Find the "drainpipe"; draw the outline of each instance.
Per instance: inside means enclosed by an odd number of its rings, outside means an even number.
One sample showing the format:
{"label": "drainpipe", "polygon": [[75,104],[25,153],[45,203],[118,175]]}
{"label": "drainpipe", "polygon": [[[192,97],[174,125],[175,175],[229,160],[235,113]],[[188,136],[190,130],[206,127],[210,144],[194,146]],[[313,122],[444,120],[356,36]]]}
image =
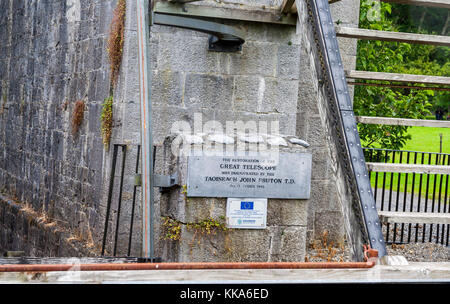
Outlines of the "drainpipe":
{"label": "drainpipe", "polygon": [[141,169],[142,179],[142,247],[141,256],[149,259],[153,262],[154,254],[154,242],[153,219],[154,213],[153,164],[153,147],[151,109],[151,77],[149,43],[151,20],[149,20],[152,13],[149,9],[149,0],[136,0],[137,14],[138,55],[139,69],[140,95],[141,129],[141,140],[142,152],[141,157],[142,171]]}

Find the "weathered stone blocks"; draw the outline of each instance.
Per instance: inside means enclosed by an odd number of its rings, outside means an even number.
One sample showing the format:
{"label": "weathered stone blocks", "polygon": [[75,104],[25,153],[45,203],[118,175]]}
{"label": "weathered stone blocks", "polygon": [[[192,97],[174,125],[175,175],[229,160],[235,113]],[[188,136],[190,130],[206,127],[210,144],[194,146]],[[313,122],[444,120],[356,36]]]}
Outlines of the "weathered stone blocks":
{"label": "weathered stone blocks", "polygon": [[188,74],[186,78],[184,98],[184,102],[185,106],[193,110],[201,110],[202,108],[220,110],[227,110],[232,108],[232,100],[233,78],[226,76],[195,74]]}
{"label": "weathered stone blocks", "polygon": [[[5,108],[0,120],[0,159],[0,188],[39,208],[53,205],[55,217],[75,227],[83,211],[98,242],[104,223],[107,184],[112,152],[104,149],[100,133],[101,104],[110,94],[108,55],[106,51],[106,41],[115,0],[87,1],[0,1],[0,40],[6,43],[0,44],[0,108],[5,98]],[[331,185],[336,174],[331,169],[334,160],[326,152],[330,143],[325,140],[318,103],[322,101],[312,55],[313,41],[308,40],[305,8],[301,7],[299,33],[291,26],[231,21],[224,22],[245,32],[246,41],[241,52],[221,53],[208,51],[208,34],[173,27],[156,25],[152,27],[150,40],[153,114],[152,119],[155,144],[161,145],[175,122],[186,121],[193,127],[195,113],[201,114],[203,121],[216,120],[224,125],[226,121],[261,122],[278,123],[280,133],[297,136],[308,141],[313,152],[313,189],[310,203],[302,202],[269,200],[268,229],[263,232],[234,231],[227,237],[234,239],[234,256],[222,246],[223,236],[211,241],[203,240],[204,250],[196,249],[189,256],[192,231],[186,231],[185,243],[179,243],[179,254],[170,253],[178,246],[168,245],[160,252],[171,259],[188,260],[196,257],[207,260],[301,260],[306,233],[328,229],[340,232],[341,223],[337,213],[327,218],[328,211],[338,212],[336,191]],[[114,125],[112,143],[140,143],[140,114],[135,1],[127,1],[124,54],[119,82],[114,90]],[[184,221],[197,220],[208,215],[216,217],[224,213],[225,199],[193,199],[186,203],[180,193],[168,196],[157,193],[156,203],[161,205],[160,214],[172,214]],[[79,99],[85,100],[87,108],[84,122],[77,137],[69,135],[72,104]],[[281,0],[234,1],[261,10],[263,5],[272,8],[281,4]],[[355,49],[351,43],[340,42],[345,65],[351,64]],[[355,12],[339,7],[333,11],[347,16],[340,19],[351,26]],[[139,210],[136,210],[136,235],[132,246],[134,254],[139,255]],[[129,219],[130,191],[124,192],[124,221]],[[65,249],[39,248],[33,254],[65,252]],[[55,244],[56,239],[44,236],[39,239]],[[7,237],[13,242],[9,228]],[[133,183],[125,177],[127,186]],[[212,5],[219,5],[214,1],[207,1]],[[16,245],[21,242],[14,236]]]}
{"label": "weathered stone blocks", "polygon": [[[161,194],[160,205],[160,213],[162,217],[170,217],[180,225],[180,235],[178,240],[159,240],[159,252],[163,255],[163,259],[173,261],[303,261],[306,251],[306,234],[308,218],[307,212],[309,200],[268,199],[267,229],[230,229],[226,231],[219,229],[210,234],[194,228],[196,224],[210,220],[216,220],[224,226],[227,202],[226,198],[200,197],[190,197],[185,188],[177,187],[165,194]],[[187,155],[172,155],[172,149],[168,149],[179,137],[172,136],[166,139],[163,160],[158,161],[159,166],[155,169],[166,174],[177,172],[180,177],[180,185],[187,185]],[[211,149],[207,141],[208,135],[198,135],[202,143],[193,145],[198,149]],[[304,151],[304,148],[290,144],[289,148],[282,148],[293,153]],[[228,145],[234,148],[239,140],[245,140],[245,138],[232,135],[234,144]],[[248,149],[257,149],[257,145],[248,145]],[[163,237],[165,229],[163,224],[160,228]]]}

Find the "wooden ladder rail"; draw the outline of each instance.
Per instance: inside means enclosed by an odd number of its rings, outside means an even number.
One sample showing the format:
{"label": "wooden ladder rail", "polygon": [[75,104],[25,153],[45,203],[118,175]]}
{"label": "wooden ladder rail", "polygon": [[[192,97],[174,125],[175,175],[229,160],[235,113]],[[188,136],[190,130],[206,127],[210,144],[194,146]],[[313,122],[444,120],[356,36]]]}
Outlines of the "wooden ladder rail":
{"label": "wooden ladder rail", "polygon": [[[382,0],[380,1],[392,3],[403,4],[418,6],[438,7],[441,8],[450,8],[450,1],[448,0]],[[341,1],[342,0],[330,0],[329,3],[333,3]]]}

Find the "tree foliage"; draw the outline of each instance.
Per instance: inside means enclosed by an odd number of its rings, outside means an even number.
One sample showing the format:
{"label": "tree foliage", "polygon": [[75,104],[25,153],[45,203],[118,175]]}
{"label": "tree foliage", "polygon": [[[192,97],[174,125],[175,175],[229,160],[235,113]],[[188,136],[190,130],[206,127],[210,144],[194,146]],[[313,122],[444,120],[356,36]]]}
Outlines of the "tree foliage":
{"label": "tree foliage", "polygon": [[[450,76],[449,48],[415,44],[368,40],[359,40],[358,45],[356,69],[359,70],[380,72]],[[408,118],[424,119],[426,115],[430,115],[432,109],[438,105],[445,106],[449,101],[450,95],[446,92],[430,90],[424,90],[368,86],[355,86],[354,109],[356,115],[369,116]],[[359,28],[388,31],[426,33],[435,34],[436,23],[422,17],[422,24],[418,24],[411,19],[418,13],[414,10],[411,14],[409,6],[399,5],[369,0],[361,0],[360,21]],[[366,147],[376,147],[394,149],[401,149],[410,137],[407,133],[408,127],[400,126],[376,125],[368,125],[360,124],[359,129],[360,137]],[[364,81],[368,83],[389,83],[377,81]],[[437,18],[444,19],[438,13]],[[376,16],[372,15],[376,10]]]}

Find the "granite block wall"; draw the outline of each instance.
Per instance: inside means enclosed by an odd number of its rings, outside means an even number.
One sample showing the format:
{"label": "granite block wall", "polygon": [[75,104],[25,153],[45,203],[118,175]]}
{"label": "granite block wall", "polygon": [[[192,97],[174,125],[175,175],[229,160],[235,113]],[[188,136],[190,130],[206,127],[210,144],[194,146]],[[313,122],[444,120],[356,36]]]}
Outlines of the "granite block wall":
{"label": "granite block wall", "polygon": [[[0,87],[0,190],[35,209],[47,211],[64,226],[74,229],[80,226],[89,228],[98,248],[103,231],[109,175],[111,171],[112,149],[104,150],[100,133],[100,116],[103,100],[110,95],[109,74],[106,46],[109,25],[116,1],[89,1],[85,0],[53,1],[46,0],[32,1],[0,0]],[[169,135],[174,124],[179,121],[188,122],[193,128],[214,120],[225,126],[226,121],[266,121],[278,127],[281,134],[294,135],[311,143],[309,150],[313,155],[312,196],[308,206],[305,243],[315,239],[327,229],[337,244],[344,238],[346,227],[333,165],[335,161],[324,124],[324,113],[321,109],[318,79],[312,68],[314,61],[302,31],[302,25],[292,26],[233,21],[222,21],[245,32],[246,41],[240,53],[222,53],[207,51],[209,35],[195,31],[159,25],[152,26],[150,38],[153,112],[152,124],[157,151],[156,168],[161,174],[163,141]],[[124,254],[127,250],[130,217],[136,153],[136,145],[140,143],[140,119],[135,1],[127,1],[124,53],[118,83],[114,90],[114,125],[111,143],[128,144],[119,235],[119,253]],[[196,3],[262,10],[279,6],[282,0],[226,1],[222,3],[208,0]],[[71,135],[70,128],[73,106],[78,99],[86,103],[84,119],[77,136]],[[140,192],[138,187],[132,250],[131,255],[140,255]],[[353,5],[357,0],[343,0],[352,4],[335,4],[334,14],[349,24],[355,24],[357,10],[345,10],[345,5]],[[166,215],[161,205],[166,198],[156,191],[156,244],[160,249],[160,217]],[[118,191],[114,191],[110,230],[116,229]],[[106,252],[111,252],[113,235],[109,233]],[[116,170],[114,188],[118,188],[120,170]],[[348,56],[354,56],[354,45],[349,43]],[[303,21],[306,10],[299,10]],[[122,156],[119,152],[118,164]]]}
{"label": "granite block wall", "polygon": [[[103,181],[105,172],[104,151],[100,131],[100,118],[102,100],[109,96],[109,66],[105,44],[114,7],[116,1],[102,0],[76,0],[60,1],[40,0],[34,1],[0,0],[0,7],[0,49],[0,94],[2,98],[0,114],[0,191],[17,200],[27,204],[36,211],[43,211],[58,221],[59,225],[69,229],[75,229],[81,226],[88,226],[97,240],[100,229],[100,207],[103,196]],[[78,99],[85,102],[84,118],[76,135],[71,134],[71,123],[74,105]],[[18,243],[8,250],[21,249]]]}

